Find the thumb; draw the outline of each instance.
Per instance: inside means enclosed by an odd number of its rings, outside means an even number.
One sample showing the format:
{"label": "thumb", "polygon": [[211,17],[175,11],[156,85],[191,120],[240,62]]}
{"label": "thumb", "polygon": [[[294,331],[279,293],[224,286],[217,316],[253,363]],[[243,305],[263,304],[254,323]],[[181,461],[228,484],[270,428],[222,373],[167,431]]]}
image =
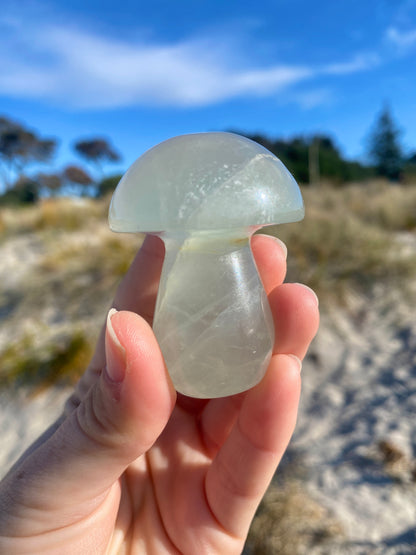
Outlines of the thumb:
{"label": "thumb", "polygon": [[162,355],[151,328],[141,317],[130,312],[117,312],[113,310],[108,315],[106,334],[106,368],[79,405],[48,440],[31,454],[9,477],[14,483],[10,484],[16,495],[16,486],[24,497],[20,502],[25,506],[48,507],[48,512],[61,511],[64,499],[67,512],[69,503],[76,510],[85,503],[91,508],[91,502],[106,493],[130,463],[147,451],[163,430],[169,418],[175,402],[175,392],[167,375]]}

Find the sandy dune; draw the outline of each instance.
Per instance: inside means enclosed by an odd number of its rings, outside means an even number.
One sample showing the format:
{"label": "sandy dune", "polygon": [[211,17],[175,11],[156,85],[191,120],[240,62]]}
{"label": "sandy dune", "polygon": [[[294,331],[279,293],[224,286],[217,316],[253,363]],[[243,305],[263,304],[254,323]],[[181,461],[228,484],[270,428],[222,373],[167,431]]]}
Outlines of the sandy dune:
{"label": "sandy dune", "polygon": [[[329,311],[324,315],[320,330],[303,368],[303,392],[297,429],[285,462],[302,468],[302,484],[311,496],[334,515],[344,531],[344,537],[315,548],[307,553],[397,554],[416,553],[416,321],[413,307],[403,301],[404,296],[381,288],[375,289],[372,299],[350,296],[347,308]],[[54,388],[31,397],[21,390],[13,395],[6,391],[0,392],[0,472],[2,476],[23,450],[58,416],[68,391]],[[39,315],[29,313],[21,297],[22,283],[31,281],[43,245],[29,234],[0,243],[0,348],[4,347],[19,330],[19,325],[33,325]],[[56,321],[56,315],[49,316],[50,306],[39,306],[44,321]],[[413,235],[412,242],[406,248],[415,248]]]}

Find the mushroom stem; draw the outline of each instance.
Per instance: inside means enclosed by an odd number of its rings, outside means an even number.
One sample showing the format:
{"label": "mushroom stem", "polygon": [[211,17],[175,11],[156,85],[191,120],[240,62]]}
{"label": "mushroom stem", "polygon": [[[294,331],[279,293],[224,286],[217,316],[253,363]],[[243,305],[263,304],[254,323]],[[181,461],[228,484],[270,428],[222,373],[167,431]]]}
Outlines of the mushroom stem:
{"label": "mushroom stem", "polygon": [[195,232],[184,234],[162,233],[165,244],[166,254],[159,289],[154,322],[154,330],[162,351],[171,378],[177,390],[186,395],[202,398],[212,398],[235,394],[250,388],[261,380],[267,368],[271,355],[274,336],[274,331],[270,307],[251,252],[249,240],[254,229],[234,230],[209,232]]}

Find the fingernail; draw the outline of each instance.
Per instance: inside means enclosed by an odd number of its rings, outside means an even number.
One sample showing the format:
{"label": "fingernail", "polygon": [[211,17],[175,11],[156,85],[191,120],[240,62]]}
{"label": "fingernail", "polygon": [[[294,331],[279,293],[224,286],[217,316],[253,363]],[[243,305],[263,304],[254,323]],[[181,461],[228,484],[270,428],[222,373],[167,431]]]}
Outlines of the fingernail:
{"label": "fingernail", "polygon": [[291,358],[295,360],[298,366],[299,372],[301,372],[302,368],[302,362],[300,358],[293,354],[288,354]]}
{"label": "fingernail", "polygon": [[267,233],[261,234],[263,233],[256,234],[259,235],[263,237],[268,237],[266,238],[271,239],[274,241],[279,245],[283,252],[285,257],[286,260],[287,258],[288,251],[286,245],[283,241],[276,237],[272,235],[268,235]]}
{"label": "fingernail", "polygon": [[287,259],[287,256],[288,252],[286,244],[283,241],[276,237],[273,237],[274,240],[279,244],[282,249],[284,253],[285,259]]}
{"label": "fingernail", "polygon": [[297,285],[301,286],[309,291],[313,296],[316,302],[317,306],[319,306],[319,301],[318,297],[314,291],[309,287],[306,285],[302,283],[297,283]]}
{"label": "fingernail", "polygon": [[282,240],[277,237],[273,235],[271,235],[263,234],[263,236],[267,237],[270,239],[274,240],[280,247],[284,253],[285,259],[287,259],[287,255],[288,251],[286,245]]}
{"label": "fingernail", "polygon": [[111,308],[107,316],[105,349],[106,355],[106,371],[108,375],[113,382],[120,383],[123,381],[125,375],[126,359],[126,353],[124,348],[121,344],[114,330],[111,320],[113,316],[117,313],[117,309]]}

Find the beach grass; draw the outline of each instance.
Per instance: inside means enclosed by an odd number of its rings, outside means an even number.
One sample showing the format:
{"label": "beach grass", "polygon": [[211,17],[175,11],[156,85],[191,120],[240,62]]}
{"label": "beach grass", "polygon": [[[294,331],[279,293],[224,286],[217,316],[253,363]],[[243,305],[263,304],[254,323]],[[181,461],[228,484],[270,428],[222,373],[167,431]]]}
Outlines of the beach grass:
{"label": "beach grass", "polygon": [[[323,310],[330,306],[345,305],[351,291],[370,296],[375,285],[380,284],[407,293],[408,285],[415,282],[416,270],[416,249],[410,247],[416,243],[416,187],[392,185],[378,181],[339,187],[324,186],[302,188],[307,214],[302,222],[269,227],[260,231],[273,234],[284,240],[288,247],[288,271],[287,280],[304,282],[317,291]],[[116,285],[127,270],[140,244],[143,237],[127,234],[115,234],[109,231],[106,219],[110,199],[72,199],[52,198],[29,208],[9,208],[1,213],[0,223],[1,243],[15,236],[35,238],[42,247],[36,264],[18,294],[20,311],[29,317],[37,311],[40,321],[49,322],[40,316],[53,306],[62,311],[61,318],[72,331],[69,335],[73,338],[67,345],[70,350],[81,344],[77,330],[82,325],[85,314],[103,313],[103,307],[109,304]],[[24,368],[27,363],[28,383],[32,383],[37,359],[33,358],[23,331],[13,337],[13,346],[0,353],[0,360],[6,357],[9,365],[14,353],[18,362],[3,383],[9,383],[13,375],[19,383],[24,383]],[[51,373],[56,373],[57,381],[71,373],[70,365],[52,351],[47,363],[41,362],[39,373],[49,384]],[[42,334],[53,336],[53,327],[42,328]],[[74,365],[74,377],[79,374],[78,365]],[[50,373],[45,370],[45,364],[51,364]],[[85,344],[81,350],[88,351]],[[3,295],[17,292],[7,291]]]}
{"label": "beach grass", "polygon": [[[118,283],[128,268],[143,237],[110,233],[106,221],[109,199],[55,199],[47,200],[28,208],[8,208],[0,213],[0,250],[9,240],[30,238],[29,245],[36,244],[39,252],[35,263],[28,267],[26,278],[16,283],[16,290],[0,283],[0,324],[9,334],[0,346],[0,387],[12,391],[22,387],[35,394],[53,385],[73,385],[88,365],[99,329]],[[317,291],[324,311],[331,307],[347,307],[350,294],[371,297],[374,287],[392,288],[409,301],[409,290],[416,280],[416,186],[393,185],[375,181],[341,187],[324,186],[302,188],[307,214],[302,222],[266,228],[260,231],[273,234],[285,241],[288,247],[288,281],[305,282]],[[339,522],[307,492],[303,477],[283,477],[279,483],[273,482],[260,506],[252,525],[245,552],[255,555],[290,554],[313,552],[331,552],[331,543],[343,538],[344,532]]]}
{"label": "beach grass", "polygon": [[391,185],[381,182],[373,182],[368,184],[352,185],[339,188],[332,187],[304,188],[303,193],[306,211],[305,218],[302,222],[269,227],[264,230],[282,239],[288,246],[288,281],[303,281],[314,289],[322,301],[323,308],[329,305],[344,304],[350,291],[369,296],[375,285],[379,283],[395,288],[406,289],[408,284],[416,275],[416,249],[405,249],[407,243],[403,239],[416,244],[416,187]]}

